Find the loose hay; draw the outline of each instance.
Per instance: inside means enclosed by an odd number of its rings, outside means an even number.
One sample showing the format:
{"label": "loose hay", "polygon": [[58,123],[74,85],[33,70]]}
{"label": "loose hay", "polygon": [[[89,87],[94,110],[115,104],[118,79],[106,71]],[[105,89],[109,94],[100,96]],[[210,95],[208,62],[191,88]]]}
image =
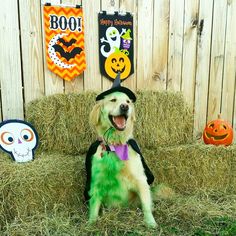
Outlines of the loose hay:
{"label": "loose hay", "polygon": [[[199,195],[188,197],[179,195],[172,199],[166,200],[160,199],[155,202],[154,207],[154,217],[157,219],[158,225],[157,229],[147,229],[144,225],[142,211],[139,209],[104,209],[98,221],[94,226],[87,223],[87,211],[81,208],[72,210],[69,210],[62,206],[55,207],[51,213],[36,214],[32,217],[28,217],[24,219],[17,217],[10,223],[5,226],[2,232],[3,235],[19,236],[20,235],[24,236],[39,235],[49,236],[68,235],[115,235],[119,236],[126,235],[145,236],[168,235],[199,235],[196,233],[203,232],[200,235],[225,235],[221,233],[227,229],[231,230],[235,227],[236,211],[236,199],[235,195],[229,195],[224,198],[219,198]],[[224,234],[227,235],[235,235],[233,234]]]}

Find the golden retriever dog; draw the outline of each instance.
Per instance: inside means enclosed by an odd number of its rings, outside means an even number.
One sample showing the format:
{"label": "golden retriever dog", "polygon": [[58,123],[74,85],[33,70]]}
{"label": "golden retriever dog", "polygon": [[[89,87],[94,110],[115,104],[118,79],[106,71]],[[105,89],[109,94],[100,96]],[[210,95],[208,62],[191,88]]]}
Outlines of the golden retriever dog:
{"label": "golden retriever dog", "polygon": [[146,164],[138,146],[136,142],[133,138],[133,128],[135,117],[134,102],[136,98],[132,91],[124,87],[118,86],[117,89],[111,89],[105,92],[102,96],[97,98],[97,103],[93,108],[90,114],[90,121],[97,131],[98,136],[98,140],[91,145],[87,154],[86,161],[87,180],[84,194],[86,199],[89,203],[89,222],[91,223],[96,221],[98,217],[101,204],[108,206],[125,206],[131,203],[136,195],[140,200],[144,216],[144,220],[148,227],[155,227],[156,223],[152,213],[152,202],[150,189],[150,185],[154,180],[152,173]]}

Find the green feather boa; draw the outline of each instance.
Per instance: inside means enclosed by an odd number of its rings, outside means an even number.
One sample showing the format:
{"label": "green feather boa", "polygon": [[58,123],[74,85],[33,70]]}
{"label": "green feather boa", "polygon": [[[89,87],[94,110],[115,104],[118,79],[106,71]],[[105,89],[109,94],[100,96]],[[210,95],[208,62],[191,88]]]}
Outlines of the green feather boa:
{"label": "green feather boa", "polygon": [[92,168],[91,189],[89,193],[91,198],[99,200],[106,205],[109,206],[126,205],[128,202],[128,191],[123,187],[121,178],[119,180],[119,174],[121,170],[124,166],[124,162],[119,159],[114,152],[105,151],[101,159],[94,157],[93,159]]}

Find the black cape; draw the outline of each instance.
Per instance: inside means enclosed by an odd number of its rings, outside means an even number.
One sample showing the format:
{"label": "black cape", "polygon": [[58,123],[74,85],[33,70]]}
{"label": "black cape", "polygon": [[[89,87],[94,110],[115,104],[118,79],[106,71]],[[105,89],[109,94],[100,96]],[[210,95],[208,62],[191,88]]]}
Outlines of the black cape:
{"label": "black cape", "polygon": [[[90,198],[89,194],[90,188],[91,178],[92,160],[92,156],[95,154],[98,147],[101,143],[102,141],[97,140],[91,145],[87,153],[85,163],[87,176],[85,189],[84,192],[84,196],[86,201],[88,201]],[[145,174],[147,178],[147,182],[149,185],[153,183],[154,179],[154,177],[151,171],[148,167],[141,152],[137,143],[134,139],[130,139],[127,143],[132,147],[134,151],[136,151],[140,156],[141,160],[144,170]],[[106,146],[107,150],[109,150],[109,148],[110,147]]]}

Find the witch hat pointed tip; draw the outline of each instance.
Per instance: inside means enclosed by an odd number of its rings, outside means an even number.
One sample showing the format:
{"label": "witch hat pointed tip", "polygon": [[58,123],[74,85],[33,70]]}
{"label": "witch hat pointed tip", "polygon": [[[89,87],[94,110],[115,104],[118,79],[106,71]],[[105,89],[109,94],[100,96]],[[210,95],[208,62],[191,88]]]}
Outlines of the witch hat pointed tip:
{"label": "witch hat pointed tip", "polygon": [[116,77],[113,83],[112,88],[119,87],[121,82],[120,79],[120,72],[118,72]]}

